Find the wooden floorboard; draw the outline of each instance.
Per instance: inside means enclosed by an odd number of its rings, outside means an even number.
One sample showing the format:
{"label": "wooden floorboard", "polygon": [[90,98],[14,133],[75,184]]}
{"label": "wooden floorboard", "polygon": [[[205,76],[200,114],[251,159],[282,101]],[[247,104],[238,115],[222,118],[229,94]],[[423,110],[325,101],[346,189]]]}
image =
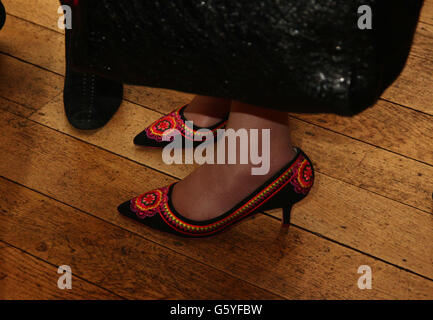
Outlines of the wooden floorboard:
{"label": "wooden floorboard", "polygon": [[412,56],[408,61],[403,73],[401,75],[392,86],[387,89],[382,96],[385,99],[405,106],[409,106],[412,109],[417,110],[433,116],[433,105],[431,102],[433,99],[433,90],[431,84],[433,77],[433,61],[422,59],[415,56]]}
{"label": "wooden floorboard", "polygon": [[21,116],[27,118],[31,116],[35,110],[25,107],[14,102],[1,97],[0,98],[0,109],[11,112],[12,113],[16,115]]}
{"label": "wooden floorboard", "polygon": [[0,51],[7,53],[13,56],[37,65],[41,67],[59,74],[63,75],[65,71],[65,64],[64,53],[65,47],[63,34],[31,23],[25,20],[12,16],[8,16],[4,28],[0,34]]}
{"label": "wooden floorboard", "polygon": [[[368,260],[368,264],[379,263],[376,260],[313,235],[307,234],[308,239],[301,248],[296,241],[296,229],[292,229],[287,238],[280,234],[280,222],[264,215],[259,222],[254,219],[216,238],[203,241],[185,240],[165,235],[141,226],[120,216],[115,209],[117,204],[140,192],[145,188],[151,188],[170,183],[172,180],[132,162],[68,137],[63,134],[44,127],[38,124],[11,114],[3,113],[0,125],[9,132],[4,140],[0,140],[1,155],[6,155],[0,159],[0,175],[41,192],[51,197],[142,235],[147,239],[151,239],[181,253],[201,260],[205,263],[217,267],[241,278],[246,277],[261,287],[288,298],[300,297],[296,293],[307,289],[308,282],[294,282],[302,288],[291,287],[297,274],[289,271],[295,264],[298,268],[303,265],[302,273],[310,275],[316,274],[315,268],[333,268],[331,273],[326,272],[313,279],[320,282],[323,290],[330,278],[329,286],[338,287],[349,295],[347,288],[352,288],[351,297],[359,297],[366,293],[358,289],[355,283],[350,283],[350,279],[354,277],[353,270],[357,269],[359,261]],[[352,267],[340,266],[339,260],[346,255],[350,256]],[[324,291],[309,291],[309,297],[319,297]],[[275,267],[277,263],[275,259],[284,259],[279,268]],[[422,297],[424,293],[416,291],[416,295]],[[432,281],[426,279],[428,287]],[[15,154],[12,159],[7,154]],[[246,266],[250,271],[245,273]],[[396,272],[402,272],[394,267]]]}
{"label": "wooden floorboard", "polygon": [[433,60],[433,25],[425,23],[419,23],[414,39],[414,42],[410,53],[415,56],[429,60]]}
{"label": "wooden floorboard", "polygon": [[12,57],[0,55],[0,96],[25,107],[36,110],[44,105],[62,92],[63,86],[63,77],[50,72],[40,72],[44,70],[37,67],[20,61]]}
{"label": "wooden floorboard", "polygon": [[2,0],[8,14],[14,15],[21,18],[38,25],[43,26],[57,32],[62,32],[58,27],[58,20],[60,16],[58,13],[58,7],[60,6],[60,2],[56,0],[32,0],[31,3],[27,0]]}
{"label": "wooden floorboard", "polygon": [[[115,300],[120,298],[120,297],[72,275],[72,290],[62,290],[58,288],[58,279],[63,274],[58,274],[58,267],[49,264],[3,242],[0,242],[0,298],[6,300],[44,300],[48,299],[53,300],[75,300],[84,299],[93,300],[106,299]],[[0,210],[5,210],[2,202]]]}
{"label": "wooden floorboard", "polygon": [[368,109],[362,113],[351,118],[338,116],[327,114],[314,115],[300,114],[293,115],[293,117],[344,135],[390,151],[411,159],[433,165],[433,152],[432,148],[433,134],[432,126],[433,116],[407,109],[386,101],[381,100],[373,107]]}
{"label": "wooden floorboard", "polygon": [[430,24],[433,25],[433,2],[430,0],[424,0],[424,6],[421,15],[420,20],[422,21]]}
{"label": "wooden floorboard", "polygon": [[[433,200],[433,128],[433,84],[433,0],[426,1],[408,63],[402,75],[375,106],[352,119],[330,115],[291,115],[292,139],[310,155],[318,171],[316,184],[310,197],[295,207],[290,232],[279,229],[280,210],[260,215],[218,237],[201,241],[186,240],[158,233],[119,216],[115,209],[119,203],[143,191],[170,183],[188,174],[194,167],[164,165],[158,150],[146,151],[132,145],[132,138],[154,119],[189,101],[192,95],[169,90],[126,86],[124,104],[111,122],[100,131],[83,132],[70,128],[63,114],[62,97],[64,66],[64,36],[57,26],[58,1],[52,0],[3,0],[9,14],[6,25],[0,35],[0,177],[0,242],[0,262],[8,260],[8,264],[0,265],[0,286],[6,283],[7,293],[0,290],[0,298],[80,299],[87,296],[91,299],[109,298],[217,298],[272,299],[338,298],[357,299],[433,299],[433,293]],[[56,265],[68,264],[62,260],[70,261],[77,273],[77,292],[65,293],[56,288]],[[356,269],[363,264],[371,265],[374,275],[374,290],[358,290]],[[27,285],[28,290],[11,290],[32,277],[37,280]],[[18,266],[25,271],[22,279],[12,269]],[[174,270],[177,276],[168,276]]]}
{"label": "wooden floorboard", "polygon": [[[387,259],[399,265],[409,266],[407,262],[411,261],[409,269],[412,269],[414,260],[406,258],[410,255],[414,258],[423,257],[417,264],[421,267],[429,267],[423,273],[433,278],[433,246],[422,247],[422,252],[416,253],[410,250],[400,250],[400,244],[412,242],[411,248],[420,241],[427,242],[433,232],[433,222],[430,214],[371,193],[319,173],[315,189],[313,190],[314,198],[317,202],[313,203],[308,199],[294,210],[293,221],[304,228],[331,238],[373,255],[382,257],[384,253],[388,253]],[[161,164],[159,150],[145,150],[132,146],[130,139],[138,125],[130,123],[127,119],[134,118],[150,119],[160,116],[134,105],[124,106],[106,128],[92,134],[87,134],[74,129],[68,124],[61,110],[61,101],[56,99],[30,118],[54,129],[138,162],[181,179],[193,169],[187,166],[170,166]],[[386,152],[372,148],[369,152],[376,153],[375,159],[385,158],[384,163],[393,163],[395,154],[388,154],[390,160],[386,161]],[[423,231],[413,229],[412,223],[413,219],[423,219],[414,223],[424,226]],[[389,242],[389,234],[399,234],[398,243]],[[403,194],[399,189],[398,199],[402,198]],[[371,225],[381,225],[376,229],[371,229]],[[122,137],[118,136],[117,132],[123,132]],[[396,165],[401,166],[401,161],[396,161]],[[365,177],[355,173],[354,177]],[[409,224],[401,223],[405,218]],[[323,132],[316,135],[324,137]],[[381,180],[383,187],[387,183]],[[329,162],[319,159],[325,164]],[[386,227],[381,223],[384,219]],[[422,271],[415,267],[416,272]],[[281,217],[280,211],[276,216]],[[319,227],[320,221],[324,224]],[[390,172],[396,171],[394,167]],[[347,210],[349,206],[353,210]]]}
{"label": "wooden floorboard", "polygon": [[[6,241],[55,265],[69,265],[73,273],[121,296],[132,299],[200,299],[204,296],[210,299],[234,299],[240,296],[250,299],[278,299],[278,296],[260,289],[246,282],[162,247],[111,224],[107,223],[17,185],[1,178],[0,183],[0,202],[2,207],[0,228],[2,237]],[[58,282],[53,282],[54,287]]]}

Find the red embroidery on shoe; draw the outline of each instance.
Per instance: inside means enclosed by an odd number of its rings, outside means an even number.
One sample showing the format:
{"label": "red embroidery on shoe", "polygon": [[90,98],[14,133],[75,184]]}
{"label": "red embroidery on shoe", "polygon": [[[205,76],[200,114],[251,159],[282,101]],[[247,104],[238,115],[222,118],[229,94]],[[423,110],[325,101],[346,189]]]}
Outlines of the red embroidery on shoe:
{"label": "red embroidery on shoe", "polygon": [[[153,123],[148,127],[145,130],[147,137],[154,140],[160,142],[164,141],[163,139],[164,135],[171,135],[170,142],[174,139],[176,130],[184,137],[189,140],[193,141],[195,135],[202,136],[202,137],[207,134],[198,131],[193,128],[188,127],[185,122],[180,113],[182,109],[187,106],[183,106],[167,115],[162,117]],[[225,120],[221,124],[212,130],[212,134],[216,135],[216,130],[223,127],[225,124]]]}
{"label": "red embroidery on shoe", "polygon": [[175,131],[174,130],[174,129],[178,129],[179,125],[177,119],[171,114],[168,115],[163,117],[159,119],[147,128],[146,129],[146,133],[149,138],[156,140],[159,142],[163,141],[163,137],[164,135],[168,135]]}
{"label": "red embroidery on shoe", "polygon": [[294,169],[294,175],[291,181],[292,186],[293,186],[296,193],[304,194],[304,195],[308,193],[314,181],[314,177],[313,170],[311,164],[307,159],[303,158],[302,161],[299,161]]}
{"label": "red embroidery on shoe", "polygon": [[131,210],[136,213],[139,218],[143,219],[148,217],[152,217],[156,214],[160,212],[161,203],[162,204],[168,200],[167,195],[168,191],[168,187],[159,189],[153,190],[146,193],[131,200],[130,205]]}

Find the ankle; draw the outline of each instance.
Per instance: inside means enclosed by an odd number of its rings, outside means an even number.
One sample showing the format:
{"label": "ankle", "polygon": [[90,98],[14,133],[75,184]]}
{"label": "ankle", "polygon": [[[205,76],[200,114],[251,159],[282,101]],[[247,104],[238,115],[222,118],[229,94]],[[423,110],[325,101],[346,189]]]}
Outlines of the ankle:
{"label": "ankle", "polygon": [[193,121],[196,126],[203,127],[209,127],[215,125],[223,120],[227,116],[230,111],[231,101],[226,99],[209,97],[203,96],[196,96],[187,106],[184,111],[185,118],[191,121]]}
{"label": "ankle", "polygon": [[222,121],[225,117],[218,117],[201,113],[189,112],[187,107],[184,112],[184,116],[188,121],[192,121],[195,126],[206,128],[207,127],[211,127],[217,124]]}

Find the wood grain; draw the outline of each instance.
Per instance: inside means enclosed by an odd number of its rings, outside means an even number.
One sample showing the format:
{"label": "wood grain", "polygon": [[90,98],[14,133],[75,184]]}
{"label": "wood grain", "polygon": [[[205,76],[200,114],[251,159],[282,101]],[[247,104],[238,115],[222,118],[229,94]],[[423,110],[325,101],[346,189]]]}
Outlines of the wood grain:
{"label": "wood grain", "polygon": [[433,61],[427,60],[412,56],[409,60],[403,72],[393,85],[387,89],[382,96],[383,98],[402,105],[408,106],[412,109],[418,110],[433,116],[433,85]]}
{"label": "wood grain", "polygon": [[433,24],[433,1],[429,0],[424,0],[424,5],[421,13],[421,17],[420,20],[424,22],[426,22],[430,24]]}
{"label": "wood grain", "polygon": [[1,97],[0,98],[0,109],[11,112],[12,113],[19,116],[26,117],[26,118],[30,116],[35,110],[31,109],[32,108],[25,107],[14,102],[5,99]]}
{"label": "wood grain", "polygon": [[120,298],[118,296],[76,277],[72,276],[72,290],[62,290],[58,288],[57,281],[61,275],[57,273],[57,268],[48,264],[4,243],[0,242],[0,298],[4,300],[75,300],[82,299],[91,300],[104,299],[115,300]]}
{"label": "wood grain", "polygon": [[8,16],[5,25],[0,34],[0,51],[7,53],[10,55],[37,65],[43,68],[54,72],[58,74],[64,75],[65,71],[65,61],[64,54],[65,50],[64,35],[41,26],[33,24],[25,20],[12,16]]}
{"label": "wood grain", "polygon": [[425,23],[419,23],[416,34],[415,33],[414,41],[413,45],[411,49],[411,54],[415,56],[429,60],[433,60],[433,25]]}
{"label": "wood grain", "polygon": [[0,229],[4,240],[55,265],[67,265],[71,267],[73,275],[77,275],[124,297],[132,299],[200,299],[204,296],[210,299],[234,299],[239,296],[248,299],[275,299],[279,297],[215,269],[174,252],[113,225],[90,216],[5,180],[1,178],[0,183],[1,224]]}
{"label": "wood grain", "polygon": [[2,0],[3,3],[8,14],[16,16],[34,23],[45,27],[57,32],[62,32],[62,30],[58,28],[58,20],[60,16],[58,13],[58,8],[60,5],[60,1],[56,0],[31,0],[31,5],[28,0]]}
{"label": "wood grain", "polygon": [[[132,162],[83,143],[32,122],[3,113],[0,123],[8,132],[9,139],[0,139],[0,155],[15,154],[14,159],[8,160],[8,156],[0,157],[0,175],[38,190],[47,195],[132,231],[183,254],[223,270],[233,275],[287,298],[307,297],[299,294],[308,288],[308,282],[294,282],[300,287],[296,289],[292,286],[296,274],[286,271],[285,267],[304,266],[302,271],[321,283],[321,290],[308,293],[308,297],[318,297],[325,292],[329,293],[334,290],[334,296],[341,290],[347,294],[347,285],[352,288],[353,297],[365,294],[353,286],[349,280],[355,276],[352,272],[358,262],[366,259],[372,264],[375,260],[312,235],[308,236],[302,247],[297,244],[289,247],[286,238],[280,239],[279,222],[267,217],[252,220],[216,238],[202,241],[185,240],[163,234],[149,229],[121,217],[116,211],[117,204],[148,189],[165,185],[173,180]],[[352,268],[340,264],[340,255],[347,255],[351,257],[346,263],[357,257]],[[276,267],[276,259],[282,259],[281,255],[288,260],[280,268]],[[388,277],[388,286],[395,282],[397,275]],[[324,287],[332,274],[332,280],[329,284],[333,289]],[[314,276],[318,267],[325,273],[326,277],[321,273]],[[332,269],[331,275],[323,270],[325,266]],[[323,208],[317,206],[318,214],[323,213]],[[320,240],[317,248],[313,239]],[[312,265],[313,256],[317,261]],[[291,232],[288,239],[293,239]],[[329,250],[330,255],[323,254]],[[45,165],[50,160],[50,166]]]}
{"label": "wood grain", "polygon": [[60,94],[63,89],[63,77],[57,75],[50,72],[41,73],[41,69],[37,67],[22,62],[12,57],[0,54],[0,96],[32,109],[37,109],[41,107],[56,96]]}
{"label": "wood grain", "polygon": [[433,165],[433,116],[418,112],[381,100],[373,107],[368,109],[360,114],[350,118],[327,114],[319,114],[315,115],[303,114],[292,114],[293,117],[307,122],[345,135],[356,139],[417,160]]}
{"label": "wood grain", "polygon": [[[428,299],[433,297],[433,281],[429,281],[343,247],[331,243],[299,229],[292,228],[288,235],[286,228],[279,232],[279,222],[264,216],[259,216],[237,227],[235,232],[204,241],[184,240],[176,238],[161,237],[170,245],[191,256],[224,266],[228,269],[228,274],[222,274],[215,270],[164,248],[124,230],[49,199],[5,180],[0,178],[0,204],[3,209],[0,213],[0,230],[5,240],[52,263],[70,265],[74,273],[127,298],[156,299],[190,299],[213,298],[272,299],[278,297],[233,277],[230,273],[238,274],[252,283],[271,288],[275,292],[281,292],[286,298],[301,299],[309,298],[384,299]],[[360,290],[357,286],[358,266],[368,264],[374,272],[374,290]],[[106,211],[112,211],[107,206]]]}

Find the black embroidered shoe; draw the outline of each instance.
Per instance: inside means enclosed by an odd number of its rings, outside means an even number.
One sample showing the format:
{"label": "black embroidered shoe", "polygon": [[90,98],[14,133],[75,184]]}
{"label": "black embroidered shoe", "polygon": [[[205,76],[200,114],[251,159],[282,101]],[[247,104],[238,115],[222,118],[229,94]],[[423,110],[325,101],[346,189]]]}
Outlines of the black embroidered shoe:
{"label": "black embroidered shoe", "polygon": [[[211,127],[199,127],[194,125],[190,126],[187,125],[187,119],[185,118],[184,111],[187,106],[187,104],[162,117],[157,120],[134,138],[134,143],[137,145],[156,148],[162,148],[164,147],[174,140],[176,135],[182,135],[182,146],[186,145],[185,141],[189,140],[194,148],[203,141],[208,134],[212,134],[213,138],[217,138],[217,130],[222,128],[226,125],[227,119],[224,119],[218,123]],[[170,139],[164,141],[164,135],[170,135]]]}
{"label": "black embroidered shoe", "polygon": [[216,218],[206,221],[194,221],[182,216],[175,208],[171,200],[171,195],[174,184],[148,192],[122,204],[118,208],[119,212],[152,228],[184,237],[191,237],[195,238],[211,236],[218,234],[235,224],[261,211],[283,208],[283,225],[288,227],[290,220],[290,214],[292,206],[307,196],[314,183],[314,171],[312,163],[300,149],[296,149],[297,153],[294,159],[254,192],[228,212]]}

